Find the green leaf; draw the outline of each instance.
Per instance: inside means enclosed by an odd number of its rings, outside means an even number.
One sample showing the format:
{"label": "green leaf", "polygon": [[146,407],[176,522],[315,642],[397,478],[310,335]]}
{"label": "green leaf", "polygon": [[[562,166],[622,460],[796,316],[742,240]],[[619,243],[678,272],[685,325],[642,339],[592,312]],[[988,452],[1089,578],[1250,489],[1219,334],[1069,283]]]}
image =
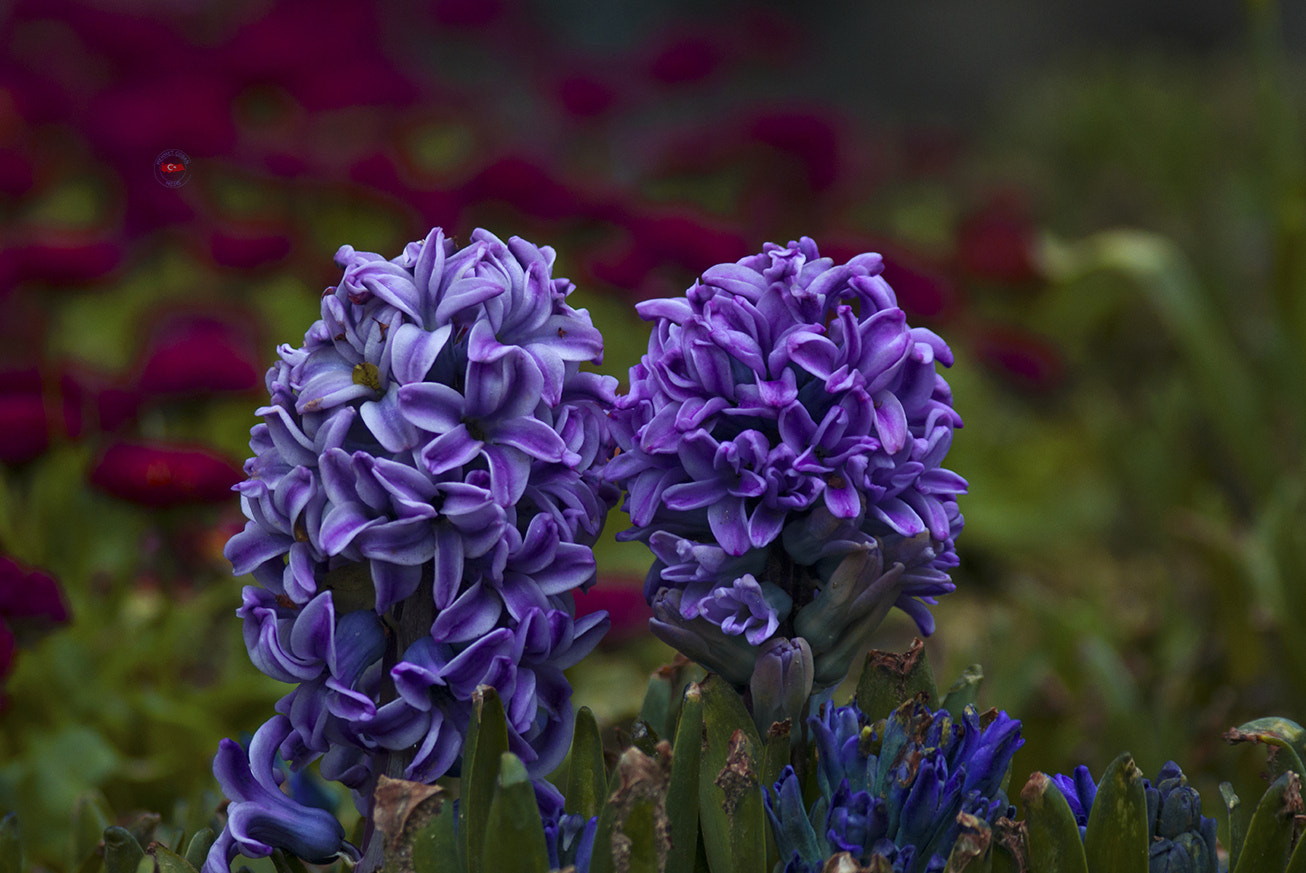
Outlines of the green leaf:
{"label": "green leaf", "polygon": [[600,873],[671,870],[666,864],[669,854],[671,825],[666,812],[671,763],[665,755],[650,756],[635,747],[630,747],[620,756],[613,774],[608,800],[600,811],[590,868],[591,873]]}
{"label": "green leaf", "polygon": [[1266,791],[1260,800],[1249,824],[1234,873],[1276,873],[1283,870],[1288,860],[1291,848],[1296,817],[1305,811],[1301,796],[1301,779],[1295,772],[1289,771],[1281,776]]}
{"label": "green leaf", "polygon": [[993,823],[990,855],[991,873],[1022,873],[1029,870],[1028,857],[1027,829],[1024,822],[1015,822],[1004,816],[999,818]]}
{"label": "green leaf", "polygon": [[945,709],[955,721],[961,719],[965,706],[977,706],[978,692],[984,676],[982,668],[979,664],[973,664],[966,668],[959,679],[951,685],[940,701],[939,707]]}
{"label": "green leaf", "polygon": [[636,720],[631,727],[630,738],[630,743],[651,757],[655,757],[657,753],[657,745],[661,738],[652,728],[649,724],[641,720]]}
{"label": "green leaf", "polygon": [[751,717],[738,693],[717,675],[710,675],[700,686],[703,698],[705,733],[699,772],[699,809],[705,852],[713,873],[761,873],[765,870],[767,828],[759,779],[763,747]]}
{"label": "green leaf", "polygon": [[1087,862],[1077,823],[1065,797],[1046,774],[1037,772],[1032,775],[1021,793],[1025,810],[1030,869],[1036,873],[1088,873]]}
{"label": "green leaf", "polygon": [[1246,823],[1241,811],[1241,802],[1230,783],[1224,781],[1218,786],[1227,815],[1230,845],[1229,850],[1229,870],[1236,870],[1239,858],[1245,839],[1245,833]]}
{"label": "green leaf", "polygon": [[856,690],[856,703],[872,720],[886,716],[907,700],[924,693],[927,705],[933,710],[937,708],[937,691],[922,641],[918,637],[908,650],[900,654],[875,650],[868,654]]}
{"label": "green leaf", "polygon": [[486,829],[480,833],[483,840],[482,869],[493,871],[520,871],[524,873],[548,873],[550,868],[542,822],[531,780],[523,762],[511,752],[503,752],[500,758],[500,771],[486,821]]}
{"label": "green leaf", "polygon": [[466,771],[461,782],[461,795],[459,830],[465,863],[469,873],[480,873],[483,869],[479,840],[484,838],[491,803],[495,792],[501,755],[508,751],[507,721],[499,695],[491,686],[480,686],[473,695],[473,717],[465,744],[463,760]]}
{"label": "green leaf", "polygon": [[1303,847],[1306,843],[1306,839],[1299,839],[1289,861],[1284,873],[1306,873],[1306,851]]}
{"label": "green leaf", "polygon": [[655,799],[645,797],[634,802],[624,824],[623,833],[629,840],[629,852],[625,869],[629,873],[660,873],[657,840],[657,804]]}
{"label": "green leaf", "polygon": [[590,708],[582,706],[576,715],[565,796],[565,813],[582,815],[587,819],[596,815],[606,796],[607,777],[601,735],[595,718]]}
{"label": "green leaf", "polygon": [[677,703],[680,689],[678,671],[665,667],[653,672],[649,679],[644,699],[637,720],[646,723],[658,737],[670,737],[673,728],[675,716],[674,710]]}
{"label": "green leaf", "polygon": [[144,851],[136,840],[127,829],[117,826],[110,826],[103,833],[104,849],[104,863],[107,873],[135,873],[145,855]]}
{"label": "green leaf", "polygon": [[284,850],[278,849],[271,854],[271,860],[277,873],[308,873],[302,861],[298,858],[285,852]]}
{"label": "green leaf", "polygon": [[16,812],[9,812],[0,821],[0,873],[23,873],[24,869],[18,818]]}
{"label": "green leaf", "polygon": [[[778,780],[783,769],[791,763],[791,726],[788,720],[780,723],[773,723],[768,730],[765,742],[764,757],[760,775],[760,783],[763,791],[769,790]],[[767,853],[767,869],[773,869],[780,859],[773,835],[768,826]]]}
{"label": "green leaf", "polygon": [[1092,805],[1084,841],[1084,851],[1091,873],[1147,873],[1149,840],[1146,798],[1142,774],[1129,753],[1122,753],[1107,767]]}
{"label": "green leaf", "polygon": [[[453,813],[443,813],[450,806],[444,802],[444,787],[381,775],[377,778],[372,809],[372,822],[380,833],[385,853],[385,868],[391,873],[411,873],[415,870],[448,870],[453,873],[462,869],[457,843],[453,840]],[[449,831],[443,853],[436,853],[434,861],[418,861],[418,853],[430,850],[432,840],[439,840],[442,831]],[[444,818],[442,825],[434,825],[438,818]]]}
{"label": "green leaf", "polygon": [[186,848],[185,861],[197,870],[203,867],[209,851],[215,840],[215,835],[212,829],[204,828],[193,835]]}
{"label": "green leaf", "polygon": [[196,873],[198,867],[192,865],[187,859],[161,844],[154,844],[149,850],[148,854],[152,855],[157,866],[159,873]]}
{"label": "green leaf", "polygon": [[455,824],[456,819],[452,804],[446,802],[438,814],[417,831],[411,843],[413,869],[422,873],[465,873],[465,868],[460,862]]}
{"label": "green leaf", "polygon": [[697,684],[691,684],[685,691],[676,728],[667,798],[667,806],[671,813],[670,847],[667,860],[667,871],[691,871],[699,844],[699,779],[700,757],[703,733],[703,707],[701,689]]}
{"label": "green leaf", "polygon": [[71,866],[75,869],[79,869],[89,857],[96,854],[105,831],[113,821],[106,801],[98,791],[88,791],[78,798],[73,815],[72,836],[73,840]]}
{"label": "green leaf", "polygon": [[1306,778],[1306,767],[1302,764],[1306,756],[1306,730],[1292,720],[1279,717],[1267,717],[1248,722],[1237,728],[1231,729],[1224,734],[1225,741],[1232,743],[1244,742],[1263,743],[1275,747],[1272,756],[1280,773],[1292,770]]}

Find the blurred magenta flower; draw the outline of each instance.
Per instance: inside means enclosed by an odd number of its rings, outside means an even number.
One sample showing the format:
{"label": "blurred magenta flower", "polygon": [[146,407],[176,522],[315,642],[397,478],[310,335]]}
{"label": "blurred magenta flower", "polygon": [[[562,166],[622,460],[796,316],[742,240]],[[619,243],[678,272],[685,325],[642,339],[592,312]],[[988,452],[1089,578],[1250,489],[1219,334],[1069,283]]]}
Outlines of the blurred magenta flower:
{"label": "blurred magenta flower", "polygon": [[1017,193],[996,195],[987,203],[963,218],[956,229],[955,256],[956,264],[962,274],[972,278],[1019,286],[1034,282],[1039,274],[1035,261],[1036,232],[1026,207]]}
{"label": "blurred magenta flower", "polygon": [[282,262],[292,252],[292,241],[286,229],[272,225],[228,222],[215,227],[208,235],[208,248],[214,263],[221,267],[245,270],[261,269]]}
{"label": "blurred magenta flower", "polygon": [[722,45],[718,41],[691,31],[670,32],[652,47],[646,70],[653,81],[666,85],[683,85],[702,82],[718,70],[725,59]]}
{"label": "blurred magenta flower", "polygon": [[0,555],[0,677],[8,675],[13,667],[17,647],[21,639],[33,632],[41,632],[68,621],[70,617],[68,604],[58,580],[45,570],[25,566],[9,556]]}
{"label": "blurred magenta flower", "polygon": [[[289,721],[281,752],[295,770],[321,758],[321,774],[349,786],[361,813],[369,815],[376,778],[383,773],[426,782],[457,770],[476,686],[495,686],[505,703],[512,749],[536,777],[551,771],[568,749],[573,718],[564,671],[593,649],[608,623],[602,611],[577,618],[570,590],[591,585],[596,571],[591,546],[617,494],[598,474],[613,449],[607,426],[616,380],[579,371],[581,363],[601,360],[603,340],[585,312],[567,305],[572,283],[552,276],[554,250],[476,230],[461,250],[437,228],[393,259],[343,246],[336,255],[341,281],[322,295],[321,314],[298,349],[284,344],[265,381],[271,398],[251,436],[252,456],[238,490],[249,522],[225,548],[236,574],[252,572],[260,585],[246,588],[242,616],[251,659],[264,673],[297,686],[277,706]],[[375,863],[379,837],[367,837],[365,866]]]}
{"label": "blurred magenta flower", "polygon": [[505,155],[486,164],[460,189],[466,203],[500,202],[510,205],[525,215],[537,219],[554,220],[586,213],[590,206],[580,191],[561,179],[542,163],[520,155]]}
{"label": "blurred magenta flower", "polygon": [[0,463],[19,465],[40,457],[58,438],[78,439],[90,432],[111,431],[134,418],[139,400],[134,390],[123,388],[102,375],[81,369],[30,366],[0,371]]}
{"label": "blurred magenta flower", "polygon": [[992,324],[980,327],[974,339],[976,359],[1014,386],[1033,392],[1054,390],[1064,379],[1066,367],[1065,357],[1059,348],[1047,339],[1017,326]]}
{"label": "blurred magenta flower", "polygon": [[153,327],[137,368],[133,385],[145,396],[191,396],[210,393],[251,391],[262,385],[256,365],[257,357],[249,330],[238,325],[229,318],[197,312],[178,312],[163,318]]}
{"label": "blurred magenta flower", "polygon": [[126,248],[120,239],[99,233],[61,230],[45,230],[30,235],[23,241],[10,247],[6,257],[13,258],[14,280],[62,286],[82,286],[104,278],[118,267],[125,258]]}
{"label": "blurred magenta flower", "polygon": [[105,493],[134,503],[157,508],[209,503],[220,503],[230,499],[230,491],[241,479],[240,469],[224,457],[208,448],[170,445],[161,443],[118,440],[111,443],[97,458],[89,476],[90,482]]}
{"label": "blurred magenta flower", "polygon": [[46,399],[40,390],[34,391],[8,391],[0,394],[0,463],[16,466],[31,461],[44,453],[51,442],[51,418]]}

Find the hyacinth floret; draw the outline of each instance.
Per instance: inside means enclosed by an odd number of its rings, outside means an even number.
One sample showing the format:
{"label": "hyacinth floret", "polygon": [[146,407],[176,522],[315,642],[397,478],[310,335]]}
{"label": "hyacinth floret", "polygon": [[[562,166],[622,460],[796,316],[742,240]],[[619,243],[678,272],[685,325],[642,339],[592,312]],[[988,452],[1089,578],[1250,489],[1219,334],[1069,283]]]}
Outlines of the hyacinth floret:
{"label": "hyacinth floret", "polygon": [[572,283],[553,276],[554,250],[476,230],[461,249],[438,228],[393,259],[343,246],[335,257],[342,279],[321,295],[321,315],[298,348],[283,344],[265,380],[270,398],[251,434],[248,479],[236,486],[249,523],[225,548],[235,572],[255,576],[239,611],[251,660],[265,674],[297,686],[276,705],[278,750],[296,771],[319,759],[321,773],[348,786],[365,817],[379,774],[427,782],[458,771],[475,688],[494,686],[505,703],[512,749],[535,777],[551,771],[566,753],[572,722],[570,688],[562,671],[590,652],[608,626],[605,613],[576,617],[571,591],[594,582],[593,544],[618,493],[599,473],[613,451],[608,419],[617,381],[579,370],[602,359],[602,339],[585,311],[567,305]]}
{"label": "hyacinth floret", "polygon": [[[941,466],[960,418],[935,364],[952,365],[951,351],[928,329],[911,327],[885,279],[880,255],[863,254],[838,267],[806,238],[705,272],[683,297],[642,301],[636,310],[653,325],[647,353],[630,371],[630,387],[611,417],[620,451],[604,472],[626,491],[632,527],[620,537],[645,541],[656,555],[644,592],[655,613],[653,631],[674,645],[734,652],[727,640],[742,636],[755,648],[770,638],[804,636],[802,624],[824,627],[823,639],[810,638],[818,689],[838,682],[890,605],[907,611],[925,634],[934,628],[928,605],[954,588],[948,573],[957,563],[954,541],[963,524],[956,498],[967,489],[964,479]],[[749,681],[746,665],[710,656],[702,663],[740,685]],[[843,566],[843,590],[836,595],[830,589]],[[813,607],[822,617],[801,619]]]}
{"label": "hyacinth floret", "polygon": [[[1170,760],[1162,766],[1155,780],[1143,779],[1147,810],[1149,845],[1149,873],[1215,873],[1219,868],[1216,837],[1217,823],[1215,819],[1202,815],[1200,794],[1189,784],[1178,764]],[[1081,839],[1086,833],[1089,819],[1099,786],[1086,765],[1079,765],[1070,776],[1059,774],[1052,776],[1052,781],[1065,797],[1080,829]]]}
{"label": "hyacinth floret", "polygon": [[1019,722],[1000,712],[979,713],[969,706],[958,721],[943,710],[932,712],[919,699],[906,702],[885,720],[874,722],[855,705],[825,708],[809,720],[817,747],[819,797],[805,810],[800,780],[791,766],[763,797],[786,873],[816,873],[831,857],[845,852],[862,865],[878,856],[898,873],[932,873],[942,870],[963,826],[958,817],[970,816],[991,826],[998,818],[1015,814],[1002,788],[1014,752],[1023,744]]}

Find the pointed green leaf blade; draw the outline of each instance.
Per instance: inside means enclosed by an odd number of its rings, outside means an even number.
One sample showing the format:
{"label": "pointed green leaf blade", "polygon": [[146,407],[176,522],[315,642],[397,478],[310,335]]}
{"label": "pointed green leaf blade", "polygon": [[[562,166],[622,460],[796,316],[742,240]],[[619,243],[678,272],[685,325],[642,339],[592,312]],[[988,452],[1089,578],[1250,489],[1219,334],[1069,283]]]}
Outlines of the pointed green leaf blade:
{"label": "pointed green leaf blade", "polygon": [[951,685],[940,701],[939,707],[946,710],[954,719],[960,719],[967,705],[977,706],[979,687],[984,677],[982,667],[976,663],[966,668],[959,679]]}
{"label": "pointed green leaf blade", "polygon": [[1293,838],[1296,817],[1305,811],[1301,796],[1301,779],[1295,772],[1289,771],[1281,776],[1268,788],[1260,800],[1247,828],[1235,873],[1272,873],[1283,870],[1288,860]]}
{"label": "pointed green leaf blade", "polygon": [[937,708],[938,694],[922,641],[918,637],[906,652],[900,653],[873,651],[867,654],[864,668],[858,682],[855,698],[859,707],[873,720],[885,717],[903,703],[924,692],[927,705],[933,710]]}
{"label": "pointed green leaf blade", "polygon": [[1054,871],[1058,873],[1088,873],[1087,861],[1074,815],[1061,792],[1045,773],[1036,772],[1031,777],[1021,793],[1025,808],[1030,871]]}
{"label": "pointed green leaf blade", "polygon": [[1236,870],[1240,854],[1245,838],[1246,823],[1241,810],[1241,802],[1230,783],[1224,781],[1218,786],[1227,816],[1228,830],[1230,835],[1229,858],[1229,870]]}
{"label": "pointed green leaf blade", "polygon": [[621,755],[614,770],[608,798],[601,811],[590,868],[591,873],[643,870],[653,871],[674,869],[667,866],[670,844],[671,825],[667,813],[667,797],[671,768],[669,743],[661,743],[656,757],[647,755],[636,747],[630,747]]}
{"label": "pointed green leaf blade", "polygon": [[458,843],[455,828],[456,817],[451,803],[445,803],[438,814],[418,830],[412,841],[412,855],[413,869],[422,873],[465,873],[465,868],[459,861]]}
{"label": "pointed green leaf blade", "polygon": [[1117,757],[1106,769],[1093,802],[1084,841],[1084,849],[1089,869],[1095,873],[1147,873],[1149,843],[1146,798],[1142,775],[1129,752]]}
{"label": "pointed green leaf blade", "polygon": [[590,708],[581,706],[576,716],[565,797],[565,813],[584,815],[585,819],[596,815],[606,795],[607,777],[601,735],[595,718]]}
{"label": "pointed green leaf blade", "polygon": [[646,723],[658,737],[669,737],[674,724],[674,709],[678,690],[676,670],[664,668],[654,671],[650,676],[645,696],[637,720]]}
{"label": "pointed green leaf blade", "polygon": [[767,828],[760,783],[763,748],[752,719],[740,695],[719,676],[711,675],[702,684],[705,731],[705,743],[701,754],[699,780],[699,812],[702,825],[701,835],[710,866],[714,873],[765,871]]}
{"label": "pointed green leaf blade", "polygon": [[9,812],[0,821],[0,873],[23,873],[24,867],[23,863],[20,831],[17,813]]}
{"label": "pointed green leaf blade", "polygon": [[197,873],[198,869],[189,863],[185,857],[160,844],[155,844],[149,848],[149,853],[153,857],[159,873]]}
{"label": "pointed green leaf blade", "polygon": [[212,845],[215,841],[215,835],[212,829],[204,828],[194,834],[188,844],[185,855],[185,861],[197,870],[202,868]]}
{"label": "pointed green leaf blade", "polygon": [[101,840],[105,831],[112,823],[112,818],[106,801],[98,791],[88,791],[79,798],[73,815],[71,868],[77,870],[92,856],[96,855]]}
{"label": "pointed green leaf blade", "polygon": [[[779,779],[784,768],[790,764],[791,752],[791,725],[788,719],[771,725],[767,732],[760,778],[760,784],[763,791],[768,791]],[[773,869],[780,859],[775,839],[768,822],[767,833],[767,869]]]}
{"label": "pointed green leaf blade", "polygon": [[308,873],[302,861],[298,858],[280,849],[272,852],[271,859],[274,867],[278,873]]}
{"label": "pointed green leaf blade", "polygon": [[481,873],[486,869],[482,865],[480,840],[484,839],[486,824],[496,787],[501,755],[508,751],[507,723],[501,700],[497,692],[491,686],[481,686],[474,692],[473,715],[463,755],[464,776],[461,781],[461,796],[459,829],[466,867],[470,873]]}
{"label": "pointed green leaf blade", "polygon": [[667,871],[692,870],[699,843],[699,780],[700,758],[703,733],[703,709],[701,689],[697,684],[691,684],[685,691],[675,735],[667,801],[671,821],[670,842],[667,863]]}
{"label": "pointed green leaf blade", "polygon": [[482,846],[482,869],[489,871],[519,871],[523,873],[548,873],[550,868],[541,817],[530,778],[524,764],[514,753],[504,751],[500,758],[500,769],[487,817],[485,829],[481,832]]}
{"label": "pointed green leaf blade", "polygon": [[143,849],[127,829],[117,826],[110,826],[103,833],[104,849],[104,862],[106,873],[135,873],[145,854]]}

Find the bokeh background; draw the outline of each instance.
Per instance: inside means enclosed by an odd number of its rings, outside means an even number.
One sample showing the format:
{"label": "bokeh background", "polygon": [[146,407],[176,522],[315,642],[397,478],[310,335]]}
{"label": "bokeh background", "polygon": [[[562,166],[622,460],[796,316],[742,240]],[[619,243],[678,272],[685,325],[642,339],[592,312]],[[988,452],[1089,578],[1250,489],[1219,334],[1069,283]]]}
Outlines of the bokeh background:
{"label": "bokeh background", "polygon": [[[802,4],[476,0],[388,3],[17,0],[0,6],[0,663],[0,809],[20,812],[28,860],[51,870],[72,869],[108,821],[156,811],[167,829],[206,823],[219,802],[209,768],[218,739],[255,729],[285,689],[248,665],[235,614],[240,588],[220,550],[243,521],[232,495],[276,344],[297,345],[338,272],[330,258],[342,243],[392,256],[435,224],[464,240],[476,225],[550,245],[608,342],[603,370],[622,378],[647,342],[632,302],[681,292],[703,269],[806,234],[837,259],[878,249],[910,320],[938,331],[957,352],[949,379],[964,420],[949,465],[970,480],[957,592],[940,602],[929,652],[943,686],[975,661],[986,671],[981,698],[1026,722],[1014,780],[1087,762],[1096,773],[1125,748],[1150,772],[1176,758],[1215,808],[1222,778],[1257,797],[1260,753],[1224,745],[1225,729],[1264,714],[1306,720],[1306,481],[1302,465],[1306,420],[1306,7],[1269,0],[1068,4],[1020,0]],[[573,671],[576,699],[613,726],[636,713],[647,673],[671,653],[646,635],[639,589],[647,555],[608,536],[600,549],[600,583],[580,606],[612,610],[615,628],[600,652]],[[882,648],[905,648],[913,629],[901,616],[885,624]],[[184,152],[184,185],[156,170],[168,150]]]}

